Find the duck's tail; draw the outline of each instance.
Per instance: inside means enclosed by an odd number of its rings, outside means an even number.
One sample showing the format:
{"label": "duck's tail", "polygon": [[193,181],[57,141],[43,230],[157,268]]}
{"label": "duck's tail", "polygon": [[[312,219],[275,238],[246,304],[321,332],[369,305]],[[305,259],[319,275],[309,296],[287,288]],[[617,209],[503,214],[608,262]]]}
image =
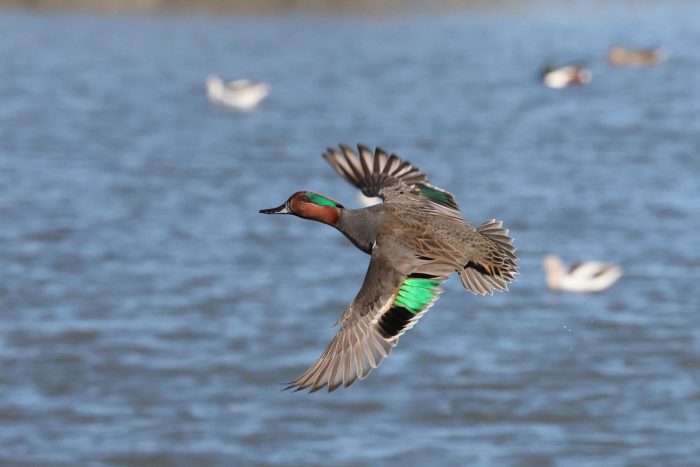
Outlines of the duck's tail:
{"label": "duck's tail", "polygon": [[464,287],[475,294],[484,295],[492,295],[494,290],[507,291],[507,284],[513,280],[518,272],[516,249],[513,245],[513,240],[508,234],[508,230],[502,227],[502,222],[492,219],[479,226],[476,230],[486,238],[487,242],[484,254],[477,260],[469,260],[459,272],[461,281]]}

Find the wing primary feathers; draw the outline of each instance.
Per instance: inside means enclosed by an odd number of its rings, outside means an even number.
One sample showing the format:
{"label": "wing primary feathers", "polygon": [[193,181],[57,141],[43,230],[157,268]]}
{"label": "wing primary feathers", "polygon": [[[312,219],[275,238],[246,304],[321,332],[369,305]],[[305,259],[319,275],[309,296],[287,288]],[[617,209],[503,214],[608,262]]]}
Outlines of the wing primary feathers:
{"label": "wing primary feathers", "polygon": [[375,155],[373,163],[373,168],[372,173],[378,177],[381,172],[381,161],[386,161],[387,157],[386,152],[380,148],[378,146],[375,150]]}
{"label": "wing primary feathers", "polygon": [[323,156],[339,175],[358,188],[367,196],[371,197],[380,196],[386,201],[387,193],[386,188],[400,184],[408,186],[417,183],[429,184],[427,177],[417,168],[407,161],[402,160],[394,154],[388,156],[386,151],[378,147],[372,152],[366,145],[358,144],[357,152],[345,144],[340,144],[339,150],[328,148]]}

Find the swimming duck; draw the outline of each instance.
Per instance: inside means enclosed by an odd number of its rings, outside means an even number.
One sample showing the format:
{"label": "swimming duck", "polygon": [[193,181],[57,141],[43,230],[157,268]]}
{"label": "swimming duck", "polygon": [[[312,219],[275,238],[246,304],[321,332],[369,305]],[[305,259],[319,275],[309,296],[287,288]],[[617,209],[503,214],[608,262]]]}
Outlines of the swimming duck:
{"label": "swimming duck", "polygon": [[224,83],[220,77],[215,75],[210,75],[206,81],[207,93],[211,102],[223,105],[240,110],[249,110],[257,106],[268,94],[270,89],[268,85],[261,82],[255,83],[248,80],[237,80]]}
{"label": "swimming duck", "polygon": [[549,66],[545,67],[541,73],[541,79],[546,86],[551,88],[558,89],[578,85],[584,85],[590,82],[592,78],[592,73],[588,68],[578,65],[571,65],[560,67],[553,67]]}
{"label": "swimming duck", "polygon": [[549,255],[544,258],[543,264],[546,274],[547,285],[553,290],[560,290],[585,293],[586,292],[598,292],[608,288],[622,276],[622,270],[619,266],[611,264],[606,264],[594,261],[587,261],[575,263],[567,269],[559,257],[554,255]]}
{"label": "swimming duck", "polygon": [[664,59],[663,52],[659,49],[628,49],[619,45],[611,48],[607,55],[607,60],[611,65],[620,66],[650,66],[660,62]]}
{"label": "swimming duck", "polygon": [[367,272],[358,294],[339,319],[339,331],[320,358],[303,374],[286,388],[300,390],[308,388],[313,393],[327,385],[329,393],[342,385],[348,387],[358,379],[363,379],[386,358],[404,333],[413,327],[440,296],[441,286],[452,272],[457,272],[465,289],[480,295],[491,295],[494,291],[505,291],[517,273],[515,249],[502,222],[492,219],[475,228],[465,221],[452,194],[430,183],[427,177],[414,165],[378,148],[374,152],[360,144],[357,152],[344,144],[337,149],[329,149],[322,155],[335,171],[369,197],[381,197],[383,203],[361,209],[347,209],[340,203],[326,196],[310,191],[300,191],[293,194],[279,207],[259,211],[265,214],[289,214],[330,225],[345,235],[357,248],[371,256]]}

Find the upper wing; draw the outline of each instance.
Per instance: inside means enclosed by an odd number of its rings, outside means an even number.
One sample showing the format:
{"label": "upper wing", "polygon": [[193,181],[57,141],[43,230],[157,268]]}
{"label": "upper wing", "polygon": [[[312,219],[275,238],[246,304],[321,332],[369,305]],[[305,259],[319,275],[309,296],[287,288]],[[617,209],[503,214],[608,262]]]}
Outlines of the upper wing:
{"label": "upper wing", "polygon": [[385,188],[399,184],[411,185],[417,183],[429,184],[427,177],[417,168],[408,162],[402,160],[393,153],[390,157],[383,149],[377,148],[374,154],[364,145],[358,145],[359,155],[346,145],[340,145],[340,151],[333,148],[328,148],[323,156],[334,169],[349,182],[358,188],[368,197],[374,197],[379,196],[385,198]]}
{"label": "upper wing", "polygon": [[435,210],[451,217],[461,218],[457,204],[453,195],[446,191],[430,184],[427,177],[417,168],[407,161],[403,161],[394,154],[389,156],[384,150],[377,148],[373,154],[365,145],[358,145],[358,153],[354,152],[351,148],[345,145],[340,145],[339,151],[329,147],[323,156],[332,167],[344,178],[362,191],[365,196],[372,197],[379,196],[385,201],[395,201],[416,204],[414,207],[429,206]]}
{"label": "upper wing", "polygon": [[420,273],[415,271],[401,272],[380,248],[375,249],[362,286],[358,294],[339,320],[340,329],[331,343],[315,364],[287,387],[297,390],[309,388],[312,393],[327,385],[329,393],[342,385],[348,387],[358,379],[363,379],[387,357],[403,333],[412,327],[437,299],[442,290],[438,287],[447,277]]}

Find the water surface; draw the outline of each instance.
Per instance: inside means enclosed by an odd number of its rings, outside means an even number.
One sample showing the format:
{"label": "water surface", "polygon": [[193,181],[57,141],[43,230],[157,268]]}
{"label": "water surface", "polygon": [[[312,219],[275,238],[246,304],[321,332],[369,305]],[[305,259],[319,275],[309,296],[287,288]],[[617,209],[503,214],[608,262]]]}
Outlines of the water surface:
{"label": "water surface", "polygon": [[[700,204],[698,200],[700,164],[699,7],[691,3],[626,7],[540,6],[501,11],[475,10],[443,17],[388,19],[277,17],[252,19],[205,16],[104,17],[79,14],[0,13],[0,70],[0,288],[0,462],[4,465],[431,465],[694,465],[700,455],[700,293]],[[454,278],[432,311],[407,335],[389,359],[365,381],[330,395],[281,392],[282,384],[298,376],[319,356],[336,331],[331,327],[361,285],[368,259],[331,228],[293,218],[262,217],[257,210],[279,205],[292,192],[308,188],[353,206],[356,193],[319,158],[323,149],[341,142],[380,145],[419,165],[435,184],[454,192],[466,217],[476,224],[493,217],[503,219],[519,246],[521,274],[509,293],[486,298],[466,294]],[[540,263],[546,253],[557,253],[569,261],[591,258],[618,262],[627,274],[606,293],[581,296],[547,291]],[[269,81],[273,92],[257,111],[241,114],[209,105],[202,82],[211,73]],[[595,77],[589,87],[556,91],[542,88],[536,78],[541,65],[570,60],[587,60]],[[669,52],[666,63],[649,69],[612,69],[603,62],[607,47],[620,41],[633,46],[661,45]]]}

